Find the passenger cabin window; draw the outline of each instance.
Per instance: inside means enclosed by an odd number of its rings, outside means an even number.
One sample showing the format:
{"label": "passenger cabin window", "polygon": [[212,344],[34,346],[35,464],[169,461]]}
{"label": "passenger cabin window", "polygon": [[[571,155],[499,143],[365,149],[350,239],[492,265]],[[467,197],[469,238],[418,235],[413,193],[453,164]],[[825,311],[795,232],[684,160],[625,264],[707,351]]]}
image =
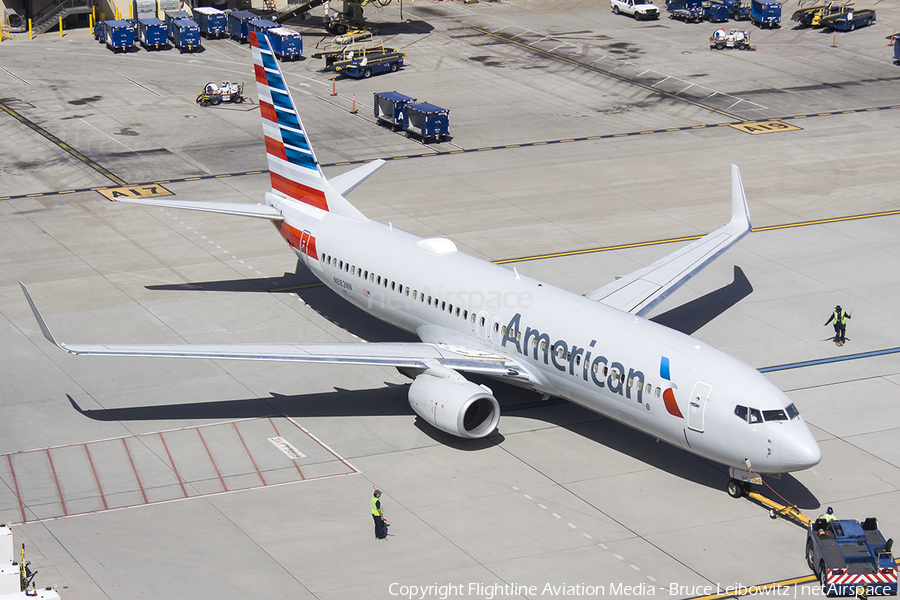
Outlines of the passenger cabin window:
{"label": "passenger cabin window", "polygon": [[661,388],[660,387],[656,387],[655,394],[657,398],[660,397],[661,392]]}
{"label": "passenger cabin window", "polygon": [[737,416],[742,420],[746,422],[748,421],[748,408],[745,406],[737,405],[734,411],[735,415]]}
{"label": "passenger cabin window", "polygon": [[769,410],[763,411],[763,415],[766,422],[773,421],[783,421],[788,420],[784,410],[780,409],[775,410]]}
{"label": "passenger cabin window", "polygon": [[787,414],[789,419],[793,420],[795,418],[799,417],[799,411],[792,402],[786,409]]}
{"label": "passenger cabin window", "polygon": [[750,408],[750,417],[749,422],[752,424],[759,423],[763,421],[762,416],[759,410],[754,408]]}

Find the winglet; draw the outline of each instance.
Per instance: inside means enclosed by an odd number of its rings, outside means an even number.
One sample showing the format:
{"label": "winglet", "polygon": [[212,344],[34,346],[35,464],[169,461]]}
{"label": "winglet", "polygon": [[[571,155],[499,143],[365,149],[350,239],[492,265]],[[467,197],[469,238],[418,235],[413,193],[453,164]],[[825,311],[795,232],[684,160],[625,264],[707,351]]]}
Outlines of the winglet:
{"label": "winglet", "polygon": [[752,227],[746,198],[743,187],[739,169],[736,165],[732,164],[732,217],[729,225],[739,226],[743,231],[749,232]]}
{"label": "winglet", "polygon": [[21,287],[36,319],[45,338],[57,346],[65,350],[66,349],[63,345],[56,341],[30,295],[23,283],[19,281]]}

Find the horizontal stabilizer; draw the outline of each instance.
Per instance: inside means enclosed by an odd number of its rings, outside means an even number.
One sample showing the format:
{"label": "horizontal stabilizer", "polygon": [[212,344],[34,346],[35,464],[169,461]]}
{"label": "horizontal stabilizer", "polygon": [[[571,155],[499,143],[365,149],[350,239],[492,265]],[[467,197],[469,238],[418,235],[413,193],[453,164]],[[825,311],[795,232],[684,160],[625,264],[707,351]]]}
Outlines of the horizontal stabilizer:
{"label": "horizontal stabilizer", "polygon": [[378,159],[330,179],[328,181],[331,185],[339,194],[344,195],[351,191],[371,175],[379,168],[385,164],[385,160]]}
{"label": "horizontal stabilizer", "polygon": [[122,202],[169,208],[184,209],[216,213],[266,219],[274,221],[283,221],[283,215],[273,207],[260,204],[205,201],[181,201],[173,200],[118,198],[115,202]]}
{"label": "horizontal stabilizer", "polygon": [[751,230],[750,217],[738,167],[732,164],[732,217],[728,224],[655,262],[590,293],[586,297],[632,314],[643,316],[723,253]]}

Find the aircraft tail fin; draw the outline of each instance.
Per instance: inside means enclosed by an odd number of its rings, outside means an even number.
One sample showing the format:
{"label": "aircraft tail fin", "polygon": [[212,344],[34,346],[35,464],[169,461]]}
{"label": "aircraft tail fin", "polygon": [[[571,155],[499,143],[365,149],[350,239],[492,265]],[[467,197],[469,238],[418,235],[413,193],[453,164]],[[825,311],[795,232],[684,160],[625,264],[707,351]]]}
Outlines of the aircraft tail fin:
{"label": "aircraft tail fin", "polygon": [[250,36],[259,103],[271,182],[273,192],[320,210],[354,218],[365,220],[364,215],[353,206],[329,184],[319,165],[312,147],[301,121],[279,65],[265,35],[257,36],[253,31]]}

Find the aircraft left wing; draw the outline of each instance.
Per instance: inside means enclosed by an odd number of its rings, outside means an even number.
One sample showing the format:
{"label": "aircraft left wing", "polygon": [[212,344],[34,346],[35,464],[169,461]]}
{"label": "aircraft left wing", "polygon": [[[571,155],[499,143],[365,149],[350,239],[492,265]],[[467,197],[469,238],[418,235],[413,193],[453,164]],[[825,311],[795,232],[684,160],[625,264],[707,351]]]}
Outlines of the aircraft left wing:
{"label": "aircraft left wing", "polygon": [[723,253],[751,230],[750,217],[738,167],[732,164],[732,217],[728,224],[696,241],[651,264],[590,293],[586,297],[632,314],[643,316]]}
{"label": "aircraft left wing", "polygon": [[120,345],[96,344],[67,344],[56,340],[24,285],[19,282],[45,338],[58,347],[74,355],[191,358],[304,362],[430,369],[437,364],[461,372],[528,379],[526,370],[516,362],[507,357],[482,350],[441,344],[419,343],[308,343],[204,345],[184,344]]}

